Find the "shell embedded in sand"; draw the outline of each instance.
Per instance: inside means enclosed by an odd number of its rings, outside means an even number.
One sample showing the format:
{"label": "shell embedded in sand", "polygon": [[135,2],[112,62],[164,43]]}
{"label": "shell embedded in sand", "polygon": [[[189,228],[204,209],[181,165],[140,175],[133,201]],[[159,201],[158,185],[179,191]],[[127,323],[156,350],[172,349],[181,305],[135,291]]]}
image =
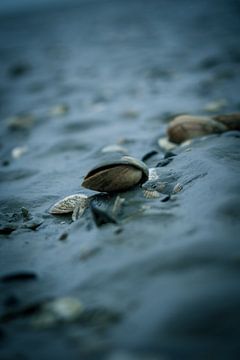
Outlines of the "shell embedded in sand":
{"label": "shell embedded in sand", "polygon": [[221,133],[227,130],[227,127],[223,123],[216,121],[209,117],[194,116],[188,115],[182,115],[177,117],[172,121],[170,123],[167,131],[169,140],[172,142],[179,144],[189,139],[211,134],[217,133]]}
{"label": "shell embedded in sand", "polygon": [[110,162],[101,164],[94,168],[86,175],[82,184],[83,187],[97,191],[104,192],[114,192],[123,191],[128,189],[140,183],[145,182],[148,178],[148,169],[146,165],[141,161],[129,156],[125,156],[120,159],[115,161]]}
{"label": "shell embedded in sand", "polygon": [[158,191],[154,190],[143,190],[143,194],[146,199],[153,199],[160,198],[160,193]]}
{"label": "shell embedded in sand", "polygon": [[54,204],[51,208],[49,212],[52,214],[63,214],[72,213],[76,207],[82,209],[82,214],[87,207],[88,207],[89,203],[89,198],[90,197],[85,194],[74,194],[69,196],[68,196]]}

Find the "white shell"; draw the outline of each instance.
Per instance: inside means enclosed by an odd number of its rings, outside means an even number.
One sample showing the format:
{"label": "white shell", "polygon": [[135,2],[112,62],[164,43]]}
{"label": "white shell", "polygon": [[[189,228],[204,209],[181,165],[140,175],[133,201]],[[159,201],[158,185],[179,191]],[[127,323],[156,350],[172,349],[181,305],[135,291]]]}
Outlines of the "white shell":
{"label": "white shell", "polygon": [[179,183],[177,183],[174,187],[172,191],[172,194],[175,194],[179,192],[183,189],[183,186]]}
{"label": "white shell", "polygon": [[143,190],[144,197],[148,199],[155,199],[160,197],[160,193],[158,191],[154,190]]}
{"label": "white shell", "polygon": [[159,178],[159,177],[158,173],[157,168],[149,168],[149,176],[148,180],[150,181],[154,180],[158,180]]}
{"label": "white shell", "polygon": [[90,197],[85,194],[75,194],[68,196],[54,204],[51,208],[49,212],[52,214],[64,214],[73,212],[76,207],[80,208],[84,210],[88,207],[89,202],[89,198]]}
{"label": "white shell", "polygon": [[104,153],[119,152],[125,154],[126,154],[128,153],[128,149],[122,146],[115,144],[111,144],[113,145],[104,146],[106,147],[102,148],[101,152]]}
{"label": "white shell", "polygon": [[175,148],[176,148],[177,144],[174,143],[169,141],[167,137],[163,137],[165,138],[160,138],[158,141],[158,143],[159,147],[166,151],[169,151]]}

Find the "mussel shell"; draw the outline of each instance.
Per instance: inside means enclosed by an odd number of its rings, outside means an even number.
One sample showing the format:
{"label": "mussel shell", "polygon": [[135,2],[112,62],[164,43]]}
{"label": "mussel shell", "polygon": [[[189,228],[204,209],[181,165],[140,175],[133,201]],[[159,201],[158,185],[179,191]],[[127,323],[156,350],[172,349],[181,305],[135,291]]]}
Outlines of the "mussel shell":
{"label": "mussel shell", "polygon": [[167,131],[170,142],[171,141],[179,144],[189,139],[216,133],[221,133],[227,130],[227,127],[222,123],[216,121],[209,117],[202,117],[187,115],[182,115],[177,117],[170,123]]}
{"label": "mussel shell", "polygon": [[148,169],[146,165],[142,162],[137,159],[131,157],[125,156],[118,160],[110,162],[104,163],[96,167],[89,171],[87,175],[86,175],[82,184],[83,187],[98,191],[105,192],[114,192],[123,191],[128,189],[140,183],[145,182],[148,178]]}

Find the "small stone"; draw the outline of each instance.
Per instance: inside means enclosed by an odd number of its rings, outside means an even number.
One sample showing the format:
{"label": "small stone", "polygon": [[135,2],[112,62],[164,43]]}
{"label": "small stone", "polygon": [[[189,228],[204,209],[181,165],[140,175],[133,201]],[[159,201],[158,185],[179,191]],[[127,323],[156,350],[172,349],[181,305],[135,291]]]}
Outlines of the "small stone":
{"label": "small stone", "polygon": [[39,218],[37,218],[37,217],[33,219],[27,222],[26,221],[22,227],[25,228],[35,231],[43,222],[43,220]]}
{"label": "small stone", "polygon": [[3,283],[8,283],[22,281],[29,281],[36,280],[37,278],[37,274],[32,272],[26,271],[22,271],[20,272],[12,273],[1,276],[1,278],[0,278]]}
{"label": "small stone", "polygon": [[165,196],[165,197],[161,199],[161,202],[166,202],[170,200],[170,195],[169,195]]}
{"label": "small stone", "polygon": [[126,154],[128,153],[128,149],[122,146],[115,144],[111,145],[109,145],[104,147],[101,151],[103,153],[108,153],[117,152],[121,153]]}
{"label": "small stone", "polygon": [[66,232],[64,232],[60,235],[59,240],[61,241],[65,241],[68,237],[68,233]]}
{"label": "small stone", "polygon": [[59,104],[54,106],[49,110],[49,114],[52,116],[62,116],[66,114],[69,110],[69,106],[65,104]]}
{"label": "small stone", "polygon": [[95,224],[99,227],[100,227],[107,224],[111,223],[113,224],[117,224],[117,222],[108,212],[101,209],[100,209],[92,204],[90,206]]}
{"label": "small stone", "polygon": [[7,121],[6,119],[8,128],[12,130],[27,130],[31,128],[36,120],[34,116],[30,114],[20,114],[22,115],[18,115],[8,118]]}
{"label": "small stone", "polygon": [[163,137],[165,138],[160,138],[158,141],[158,145],[165,151],[169,151],[173,149],[177,146],[176,144],[170,141],[169,140],[167,137]]}
{"label": "small stone", "polygon": [[28,149],[26,146],[22,146],[18,147],[14,147],[16,148],[12,149],[11,154],[13,159],[17,159],[21,157],[26,153],[27,153]]}
{"label": "small stone", "polygon": [[34,316],[32,320],[32,325],[37,328],[46,328],[51,327],[63,322],[69,322],[76,321],[83,314],[84,308],[82,304],[78,299],[71,297],[65,297],[57,299],[47,302],[41,306],[39,313]]}
{"label": "small stone", "polygon": [[141,160],[144,162],[145,162],[152,157],[157,154],[158,154],[158,151],[154,150],[153,150],[149,152],[144,155]]}
{"label": "small stone", "polygon": [[228,103],[226,99],[221,99],[207,103],[204,109],[205,110],[209,112],[217,112],[222,109],[228,105]]}
{"label": "small stone", "polygon": [[0,234],[4,235],[8,235],[10,234],[17,229],[17,224],[9,223],[11,224],[7,224],[0,226]]}
{"label": "small stone", "polygon": [[31,66],[29,64],[19,63],[20,64],[16,64],[10,67],[8,71],[9,76],[15,78],[15,77],[19,77],[24,75],[30,71],[31,70]]}
{"label": "small stone", "polygon": [[30,217],[30,213],[28,209],[24,207],[22,207],[21,210],[22,215],[24,220],[26,221],[30,219],[31,215]]}
{"label": "small stone", "polygon": [[121,114],[124,118],[135,119],[139,117],[139,112],[136,110],[130,109],[125,111]]}
{"label": "small stone", "polygon": [[168,159],[163,159],[158,162],[156,166],[157,167],[163,167],[168,165],[173,159],[171,158],[166,158]]}
{"label": "small stone", "polygon": [[81,249],[80,256],[80,260],[86,260],[91,257],[94,256],[101,251],[101,248],[96,246],[94,247],[85,248]]}

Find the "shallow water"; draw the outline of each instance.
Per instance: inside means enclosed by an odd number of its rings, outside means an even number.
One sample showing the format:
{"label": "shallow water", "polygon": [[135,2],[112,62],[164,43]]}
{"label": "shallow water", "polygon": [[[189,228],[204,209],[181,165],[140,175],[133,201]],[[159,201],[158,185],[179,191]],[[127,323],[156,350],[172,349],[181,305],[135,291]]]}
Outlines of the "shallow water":
{"label": "shallow water", "polygon": [[[167,2],[151,0],[147,2],[134,1],[92,1],[69,7],[2,17],[0,24],[1,37],[0,60],[2,70],[0,87],[1,141],[1,219],[0,252],[1,259],[0,306],[0,339],[2,358],[7,359],[39,359],[56,357],[60,359],[167,359],[238,358],[240,329],[239,247],[239,138],[235,132],[193,141],[191,145],[174,149],[176,155],[170,163],[158,170],[162,180],[174,185],[180,182],[184,189],[163,203],[159,199],[145,200],[140,187],[121,194],[126,200],[115,224],[96,227],[89,210],[76,222],[72,223],[71,216],[51,216],[47,211],[60,198],[81,191],[80,185],[86,172],[100,161],[118,156],[100,151],[103,147],[120,142],[131,155],[140,158],[149,151],[158,150],[157,154],[146,161],[149,167],[153,167],[165,156],[156,141],[165,134],[167,123],[173,115],[185,112],[205,114],[240,111],[239,94],[239,8],[236,1]],[[34,329],[31,319],[42,302],[65,296],[79,299],[91,317],[61,324],[45,329]],[[5,275],[26,272],[37,275],[27,280],[3,281]],[[116,196],[98,200],[98,206],[111,211]],[[18,158],[12,158],[11,149],[24,146],[27,151]],[[17,121],[9,118],[19,114],[31,114],[33,118]],[[209,103],[216,102],[221,105],[215,112],[209,112]],[[22,215],[22,206],[30,210],[29,220]]]}

